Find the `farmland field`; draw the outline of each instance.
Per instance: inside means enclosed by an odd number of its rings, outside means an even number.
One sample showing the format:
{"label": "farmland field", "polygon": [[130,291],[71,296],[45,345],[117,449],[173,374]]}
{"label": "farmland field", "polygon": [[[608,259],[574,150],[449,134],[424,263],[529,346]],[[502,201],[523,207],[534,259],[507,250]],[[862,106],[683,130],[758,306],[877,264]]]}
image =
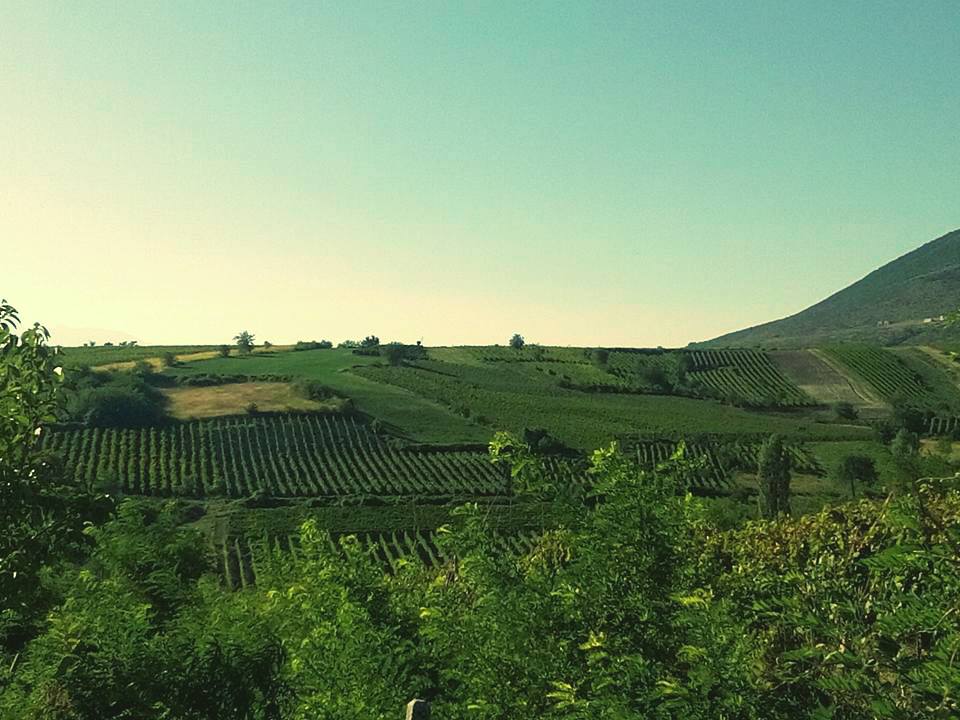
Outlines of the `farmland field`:
{"label": "farmland field", "polygon": [[534,363],[488,367],[467,366],[426,360],[400,368],[372,365],[354,369],[354,373],[381,384],[395,385],[447,407],[453,411],[489,426],[517,431],[525,427],[544,427],[570,446],[584,450],[599,446],[627,430],[674,436],[704,432],[729,434],[779,432],[785,435],[828,438],[856,434],[861,430],[808,422],[805,418],[757,412],[708,400],[662,395],[581,392],[559,386],[547,371],[539,372]]}
{"label": "farmland field", "polygon": [[165,371],[175,377],[204,373],[213,374],[273,375],[316,380],[331,388],[336,394],[353,400],[358,411],[372,418],[376,418],[395,435],[418,441],[443,443],[486,442],[490,436],[489,430],[458,416],[436,403],[400,388],[378,384],[346,370],[352,367],[378,363],[380,358],[355,355],[349,350],[331,349],[296,352],[282,352],[241,357],[219,358],[194,362]]}
{"label": "farmland field", "polygon": [[940,369],[925,361],[920,355],[912,353],[898,353],[870,346],[847,345],[828,348],[824,351],[832,358],[847,367],[885,399],[889,401],[900,399],[922,408],[938,412],[960,412],[960,391]]}
{"label": "farmland field", "polygon": [[882,410],[884,405],[858,392],[852,383],[834,368],[810,350],[796,350],[794,351],[776,351],[767,353],[771,360],[785,376],[789,377],[799,388],[822,404],[831,405],[840,402],[847,402],[861,409]]}
{"label": "farmland field", "polygon": [[74,347],[64,348],[62,355],[65,367],[88,366],[92,367],[117,364],[132,363],[141,360],[159,357],[168,352],[177,355],[183,355],[215,351],[215,346],[209,345],[149,346],[138,346],[129,347],[109,346],[83,347]]}
{"label": "farmland field", "polygon": [[343,401],[335,397],[323,402],[306,399],[298,395],[290,383],[276,382],[241,382],[207,387],[181,387],[164,389],[163,393],[168,398],[170,414],[176,419],[185,420],[244,414],[252,403],[261,412],[314,412],[334,409]]}
{"label": "farmland field", "polygon": [[789,380],[776,366],[764,352],[756,350],[699,350],[690,352],[692,363],[691,376],[718,392],[723,397],[730,396],[741,399],[748,405],[762,407],[803,407],[816,404],[815,400]]}
{"label": "farmland field", "polygon": [[[299,534],[272,536],[266,535],[255,538],[235,536],[224,539],[212,548],[217,558],[221,576],[228,588],[240,589],[254,585],[263,566],[276,562],[297,562],[300,551]],[[430,568],[436,568],[449,562],[451,557],[438,541],[436,531],[402,529],[349,533],[364,551],[373,555],[386,572],[396,572],[404,564],[414,563]],[[512,533],[498,535],[496,541],[499,552],[525,554],[535,545],[537,535],[534,531],[523,530]],[[346,536],[326,531],[328,549],[335,554],[340,554],[340,543]]]}
{"label": "farmland field", "polygon": [[432,452],[397,449],[361,423],[344,416],[307,414],[248,418],[242,417],[181,423],[159,428],[70,430],[48,434],[46,448],[61,455],[77,482],[88,483],[107,480],[119,483],[125,492],[144,495],[201,497],[214,496],[245,497],[259,492],[279,497],[304,497],[362,495],[414,495],[431,496],[496,495],[505,492],[506,480],[481,451]]}

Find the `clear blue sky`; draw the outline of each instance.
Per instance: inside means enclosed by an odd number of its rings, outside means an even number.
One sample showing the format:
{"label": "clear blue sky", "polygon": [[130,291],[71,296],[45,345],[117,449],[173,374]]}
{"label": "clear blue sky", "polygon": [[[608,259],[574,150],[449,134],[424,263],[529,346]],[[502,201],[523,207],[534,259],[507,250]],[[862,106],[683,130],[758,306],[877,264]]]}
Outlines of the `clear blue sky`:
{"label": "clear blue sky", "polygon": [[0,2],[0,291],[29,317],[50,324],[60,342],[130,337],[146,342],[222,342],[244,327],[276,343],[301,338],[378,336],[436,344],[504,342],[516,330],[532,341],[560,344],[679,345],[797,311],[905,252],[960,225],[960,2],[824,2],[380,3]]}

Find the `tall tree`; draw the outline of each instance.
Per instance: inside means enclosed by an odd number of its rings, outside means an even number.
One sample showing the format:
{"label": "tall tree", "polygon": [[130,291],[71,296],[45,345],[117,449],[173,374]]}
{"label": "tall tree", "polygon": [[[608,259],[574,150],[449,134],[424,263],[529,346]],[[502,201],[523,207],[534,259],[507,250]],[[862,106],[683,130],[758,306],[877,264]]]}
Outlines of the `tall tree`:
{"label": "tall tree", "polygon": [[844,458],[837,472],[838,478],[841,483],[849,485],[852,499],[856,494],[856,483],[869,486],[876,484],[878,478],[875,463],[870,457],[859,455],[849,455]]}
{"label": "tall tree", "polygon": [[782,437],[778,435],[773,435],[761,445],[758,458],[758,474],[760,513],[763,518],[772,519],[790,512],[790,490],[791,468],[790,457]]}
{"label": "tall tree", "polygon": [[255,336],[247,331],[245,329],[233,338],[240,352],[245,354],[250,352],[254,346]]}
{"label": "tall tree", "polygon": [[87,543],[82,533],[84,521],[95,519],[96,509],[78,489],[66,482],[59,463],[42,450],[41,440],[48,424],[55,421],[60,405],[61,375],[59,349],[48,346],[49,332],[38,324],[17,334],[20,323],[17,311],[4,300],[0,304],[0,526],[4,529],[0,536],[0,656],[6,651],[12,651],[29,638],[47,610],[46,592],[38,577],[45,566],[77,551]]}

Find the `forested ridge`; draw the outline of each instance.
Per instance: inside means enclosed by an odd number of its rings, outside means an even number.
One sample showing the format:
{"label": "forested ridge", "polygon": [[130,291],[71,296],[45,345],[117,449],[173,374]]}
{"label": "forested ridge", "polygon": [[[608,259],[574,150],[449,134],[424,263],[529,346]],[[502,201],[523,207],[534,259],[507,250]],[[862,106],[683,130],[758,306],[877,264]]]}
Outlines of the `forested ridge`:
{"label": "forested ridge", "polygon": [[[126,498],[76,479],[44,448],[43,437],[61,402],[60,358],[40,327],[19,331],[14,309],[4,305],[0,317],[0,510],[6,532],[0,538],[0,713],[3,718],[298,718],[360,719],[400,717],[404,703],[415,696],[432,700],[434,718],[839,718],[955,718],[960,705],[960,481],[906,476],[888,492],[800,517],[781,516],[723,531],[704,502],[685,491],[698,459],[684,454],[682,442],[669,460],[651,471],[610,445],[590,455],[586,482],[560,482],[543,456],[518,436],[499,432],[490,444],[489,459],[509,475],[514,500],[552,508],[547,524],[525,552],[505,553],[488,504],[464,503],[436,535],[446,560],[432,567],[409,561],[386,572],[371,551],[348,533],[332,548],[325,531],[309,520],[301,529],[298,556],[263,549],[255,584],[237,592],[225,587],[183,500]],[[773,473],[787,448],[771,441],[760,454]]]}

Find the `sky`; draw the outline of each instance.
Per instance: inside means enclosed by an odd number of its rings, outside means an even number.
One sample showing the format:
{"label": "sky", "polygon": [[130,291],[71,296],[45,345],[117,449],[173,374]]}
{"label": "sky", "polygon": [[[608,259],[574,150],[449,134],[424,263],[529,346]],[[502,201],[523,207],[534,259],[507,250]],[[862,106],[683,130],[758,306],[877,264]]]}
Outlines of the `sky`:
{"label": "sky", "polygon": [[0,0],[0,296],[52,329],[56,343],[136,339],[142,344],[221,343],[245,328],[271,343],[366,336],[438,345],[504,343],[517,331],[531,341],[558,345],[677,346],[797,312],[894,258],[960,225],[960,2],[950,1],[564,2],[27,2]]}

